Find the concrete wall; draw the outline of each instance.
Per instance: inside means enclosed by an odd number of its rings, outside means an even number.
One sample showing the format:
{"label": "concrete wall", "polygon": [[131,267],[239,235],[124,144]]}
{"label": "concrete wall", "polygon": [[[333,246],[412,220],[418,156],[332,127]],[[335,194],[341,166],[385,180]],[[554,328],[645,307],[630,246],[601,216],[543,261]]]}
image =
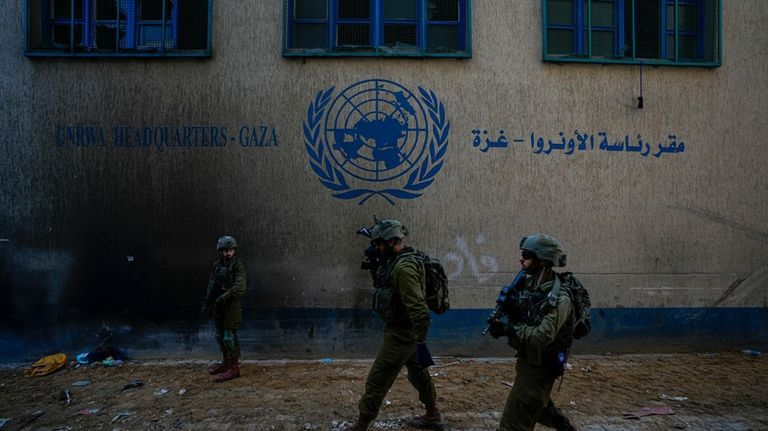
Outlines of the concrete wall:
{"label": "concrete wall", "polygon": [[[599,324],[590,349],[733,346],[766,339],[768,267],[768,149],[761,139],[767,135],[768,38],[761,25],[768,16],[768,1],[742,0],[723,5],[723,66],[718,68],[643,67],[644,110],[636,108],[641,72],[638,66],[542,63],[541,58],[541,7],[539,2],[474,1],[472,59],[286,59],[281,56],[282,2],[213,2],[213,57],[206,59],[31,59],[23,56],[23,2],[8,4],[0,18],[0,273],[0,344],[7,355],[34,355],[52,346],[90,346],[101,324],[118,329],[136,350],[208,350],[210,329],[193,318],[203,293],[216,238],[225,232],[236,236],[249,273],[244,349],[261,355],[368,354],[375,346],[370,337],[380,326],[368,310],[371,289],[368,274],[358,268],[366,241],[353,233],[376,216],[399,218],[411,229],[410,242],[443,260],[450,277],[454,313],[439,317],[432,335],[452,353],[481,354],[501,351],[497,344],[474,337],[501,286],[517,272],[518,240],[524,234],[542,230],[561,240],[568,255],[568,266],[589,288]],[[312,168],[304,126],[317,95],[334,87],[324,115],[342,91],[360,81],[390,80],[415,94],[426,124],[434,125],[418,87],[432,92],[444,108],[445,156],[427,160],[429,167],[443,166],[417,199],[337,199]],[[148,127],[198,138],[198,146],[141,146],[134,137]],[[638,133],[652,147],[651,154],[599,149],[600,131],[614,143],[628,135],[634,147]],[[574,130],[594,136],[594,147],[584,151],[551,150],[548,142],[574,138]],[[402,190],[408,174],[390,182],[362,183],[345,174],[349,189]],[[686,151],[655,155],[673,133]],[[509,146],[485,151],[487,138],[496,143],[503,130]],[[476,147],[474,131],[488,130]]]}

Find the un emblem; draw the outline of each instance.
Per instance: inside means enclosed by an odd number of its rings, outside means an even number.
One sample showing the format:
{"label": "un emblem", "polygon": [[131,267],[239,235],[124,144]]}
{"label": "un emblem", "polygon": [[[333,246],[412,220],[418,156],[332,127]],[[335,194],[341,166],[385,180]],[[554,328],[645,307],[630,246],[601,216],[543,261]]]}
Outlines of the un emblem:
{"label": "un emblem", "polygon": [[320,91],[309,105],[304,128],[304,135],[310,166],[324,186],[332,191],[333,196],[340,199],[359,199],[360,206],[373,196],[379,196],[394,205],[396,199],[413,199],[421,196],[423,190],[430,185],[442,167],[447,148],[450,124],[447,120],[443,103],[438,100],[434,92],[418,87],[418,96],[396,82],[380,79],[370,79],[353,84],[334,96],[335,87]]}

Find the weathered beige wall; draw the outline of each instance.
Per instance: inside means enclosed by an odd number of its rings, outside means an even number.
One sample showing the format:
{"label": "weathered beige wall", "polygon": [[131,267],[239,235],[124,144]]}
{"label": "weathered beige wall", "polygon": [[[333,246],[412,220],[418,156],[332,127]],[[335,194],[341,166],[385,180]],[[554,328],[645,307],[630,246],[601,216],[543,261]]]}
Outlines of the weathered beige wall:
{"label": "weathered beige wall", "polygon": [[[86,253],[85,241],[101,241],[126,256],[143,242],[152,244],[148,254],[166,263],[165,287],[179,293],[190,287],[173,277],[209,261],[216,236],[225,231],[237,236],[251,272],[254,304],[281,307],[366,307],[369,299],[369,277],[357,268],[365,242],[353,232],[376,216],[400,218],[412,230],[411,242],[444,260],[451,276],[454,308],[491,308],[499,287],[516,273],[519,236],[541,230],[561,239],[569,258],[569,268],[587,283],[597,307],[766,306],[768,278],[768,158],[766,108],[768,92],[768,36],[762,26],[768,16],[768,2],[761,0],[724,1],[722,68],[645,67],[644,72],[645,109],[636,109],[640,67],[542,63],[540,2],[476,0],[473,6],[473,57],[469,59],[286,59],[281,56],[282,2],[214,2],[213,56],[209,59],[31,59],[23,56],[22,2],[7,2],[0,17],[0,135],[0,238],[8,239],[3,246],[26,251],[50,271],[66,273],[72,262]],[[318,92],[335,85],[338,90],[371,77],[395,81],[415,91],[418,85],[433,90],[444,104],[451,124],[450,145],[443,169],[421,198],[392,205],[375,197],[364,204],[332,198],[309,167],[302,130],[308,106]],[[278,147],[243,148],[235,143],[216,149],[57,148],[54,142],[56,126],[141,127],[147,125],[224,125],[233,135],[241,125],[269,125],[278,135]],[[686,153],[654,158],[625,153],[534,154],[529,144],[530,133],[553,139],[574,129],[662,141],[671,132],[686,142]],[[471,145],[475,127],[526,139],[523,145],[482,153]]]}

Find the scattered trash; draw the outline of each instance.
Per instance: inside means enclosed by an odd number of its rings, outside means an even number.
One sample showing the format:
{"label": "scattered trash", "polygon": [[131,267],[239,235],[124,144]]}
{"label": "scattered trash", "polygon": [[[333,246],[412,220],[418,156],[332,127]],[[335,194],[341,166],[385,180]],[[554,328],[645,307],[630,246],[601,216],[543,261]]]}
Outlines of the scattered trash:
{"label": "scattered trash", "polygon": [[572,364],[568,363],[565,364],[565,369],[567,370],[571,370],[573,368]]}
{"label": "scattered trash", "polygon": [[436,373],[430,373],[430,376],[435,377],[439,376],[439,373],[435,372]]}
{"label": "scattered trash", "polygon": [[71,394],[69,390],[61,390],[56,398],[60,401],[66,401],[65,406],[69,406],[71,402]]}
{"label": "scattered trash", "polygon": [[388,400],[385,400],[384,404],[388,406],[392,404],[392,402]]}
{"label": "scattered trash", "polygon": [[187,390],[185,389],[181,389],[178,391],[178,395],[182,396],[186,394]]}
{"label": "scattered trash", "polygon": [[81,353],[76,356],[76,360],[78,364],[86,365],[89,364],[88,357],[88,353]]}
{"label": "scattered trash", "polygon": [[319,360],[320,363],[327,364],[333,363],[333,359],[329,358],[324,358]]}
{"label": "scattered trash", "polygon": [[644,407],[640,410],[633,412],[625,412],[623,416],[625,420],[626,419],[639,419],[640,417],[654,415],[670,415],[674,413],[671,407],[662,406],[660,407]]}
{"label": "scattered trash", "polygon": [[50,374],[67,364],[67,359],[66,354],[60,353],[42,357],[24,371],[24,377],[35,377],[44,376]]}
{"label": "scattered trash", "polygon": [[458,364],[461,364],[461,361],[455,361],[444,364],[434,365],[429,368],[441,368],[450,366]]}
{"label": "scattered trash", "polygon": [[91,408],[89,409],[83,409],[76,412],[71,416],[85,415],[86,416],[91,415],[97,413],[101,409],[97,408]]}
{"label": "scattered trash", "polygon": [[118,421],[122,421],[124,419],[129,417],[134,414],[131,412],[122,412],[117,414],[117,415],[113,417],[110,423],[113,424]]}
{"label": "scattered trash", "polygon": [[161,388],[154,392],[154,395],[159,396],[161,396],[169,392],[169,390],[165,388]]}
{"label": "scattered trash", "polygon": [[184,428],[184,423],[182,419],[180,418],[179,418],[175,421],[174,426],[175,428],[182,429]]}
{"label": "scattered trash", "polygon": [[741,351],[743,352],[742,353],[747,356],[754,357],[760,357],[762,354],[762,352],[754,350],[746,349]]}
{"label": "scattered trash", "polygon": [[570,401],[569,404],[574,407],[576,406],[576,403],[572,401]]}
{"label": "scattered trash", "polygon": [[511,388],[513,387],[513,383],[512,383],[505,381],[501,381],[502,384]]}
{"label": "scattered trash", "polygon": [[680,396],[669,396],[665,394],[661,394],[660,398],[665,400],[678,401],[687,401],[688,399],[688,397]]}
{"label": "scattered trash", "polygon": [[9,418],[0,418],[0,428],[4,427],[4,426],[10,422],[11,422],[11,419]]}
{"label": "scattered trash", "polygon": [[115,366],[118,367],[123,365],[123,361],[120,359],[115,359],[111,356],[110,356],[101,361],[101,365],[107,367]]}
{"label": "scattered trash", "polygon": [[310,423],[306,423],[303,425],[303,429],[309,431],[314,431],[320,429],[320,427],[318,426],[313,425]]}
{"label": "scattered trash", "polygon": [[581,368],[581,371],[588,373],[590,373],[592,372],[592,368],[589,366]]}
{"label": "scattered trash", "polygon": [[173,414],[174,410],[172,409],[167,409],[164,411],[168,416],[169,414],[169,416]]}
{"label": "scattered trash", "polygon": [[107,335],[100,335],[100,339],[106,337],[99,345],[100,346],[92,350],[85,355],[88,364],[91,364],[95,362],[103,362],[108,359],[112,361],[124,361],[128,359],[128,356],[121,350],[116,347],[106,346],[105,343],[111,339],[111,333]]}
{"label": "scattered trash", "polygon": [[93,383],[89,380],[81,380],[72,383],[72,386],[81,387],[87,386]]}
{"label": "scattered trash", "polygon": [[52,429],[52,431],[67,431],[72,430],[72,427],[67,425],[62,425],[64,426],[59,426]]}
{"label": "scattered trash", "polygon": [[134,380],[125,385],[122,389],[123,391],[129,389],[133,388],[137,388],[143,386],[144,384],[142,381],[138,380]]}

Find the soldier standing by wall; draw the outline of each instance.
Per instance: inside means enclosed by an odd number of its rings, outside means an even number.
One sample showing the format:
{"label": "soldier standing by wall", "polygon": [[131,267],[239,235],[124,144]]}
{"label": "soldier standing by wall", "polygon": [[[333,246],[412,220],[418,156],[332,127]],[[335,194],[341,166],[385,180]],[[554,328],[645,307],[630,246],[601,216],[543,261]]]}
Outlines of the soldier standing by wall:
{"label": "soldier standing by wall", "polygon": [[426,415],[414,417],[409,424],[417,428],[443,430],[442,416],[437,407],[435,388],[427,368],[434,363],[426,346],[426,338],[430,323],[430,315],[424,292],[425,281],[424,269],[420,262],[413,258],[413,249],[405,246],[403,239],[409,232],[398,220],[386,219],[378,222],[371,231],[371,237],[382,263],[374,272],[374,308],[382,317],[386,324],[382,344],[367,377],[365,391],[359,402],[359,419],[346,431],[365,431],[377,416],[381,405],[403,366],[408,369],[408,380],[418,391],[420,401],[426,406]]}
{"label": "soldier standing by wall", "polygon": [[246,290],[246,275],[245,266],[239,258],[235,257],[238,242],[231,236],[222,236],[217,243],[217,250],[220,257],[214,262],[209,281],[202,311],[205,318],[213,316],[216,328],[215,336],[223,356],[222,363],[209,368],[209,374],[214,375],[215,382],[224,382],[240,376],[239,366],[240,348],[237,332],[241,324],[242,318],[241,299]]}
{"label": "soldier standing by wall", "polygon": [[505,313],[508,317],[509,325],[495,319],[490,321],[490,333],[495,338],[507,335],[509,345],[518,351],[515,380],[505,405],[499,431],[533,431],[537,422],[561,431],[576,430],[567,417],[555,407],[550,397],[556,379],[563,374],[569,350],[573,340],[573,323],[572,302],[566,289],[562,288],[561,280],[552,268],[556,266],[565,266],[565,256],[558,241],[547,235],[535,234],[522,238],[520,245],[522,252],[520,263],[526,274],[524,283],[517,283],[515,294],[507,301]]}

